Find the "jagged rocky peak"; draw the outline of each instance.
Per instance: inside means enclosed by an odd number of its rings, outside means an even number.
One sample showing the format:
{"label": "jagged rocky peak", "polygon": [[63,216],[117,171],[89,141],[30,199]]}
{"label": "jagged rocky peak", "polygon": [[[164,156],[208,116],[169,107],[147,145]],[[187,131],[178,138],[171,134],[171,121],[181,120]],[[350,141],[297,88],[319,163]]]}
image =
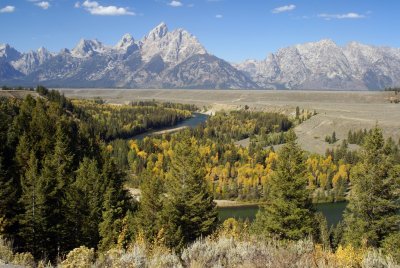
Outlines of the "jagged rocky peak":
{"label": "jagged rocky peak", "polygon": [[105,51],[105,46],[99,41],[97,39],[93,40],[89,40],[81,39],[78,44],[72,51],[72,55],[76,57],[85,57],[90,56],[96,53],[101,53]]}
{"label": "jagged rocky peak", "polygon": [[125,34],[120,41],[116,44],[115,48],[118,49],[126,50],[131,47],[134,46],[136,46],[135,41],[132,35],[128,33],[129,34]]}
{"label": "jagged rocky peak", "polygon": [[152,30],[149,33],[144,39],[147,40],[155,41],[160,39],[164,37],[168,32],[168,28],[166,24],[163,22],[162,22],[158,25]]}
{"label": "jagged rocky peak", "polygon": [[12,61],[17,59],[20,58],[21,54],[21,53],[16,50],[8,44],[0,44],[0,59],[7,61]]}
{"label": "jagged rocky peak", "polygon": [[37,50],[38,53],[41,54],[46,54],[50,52],[46,49],[46,48],[42,46],[43,47],[39,47]]}
{"label": "jagged rocky peak", "polygon": [[60,50],[59,54],[63,55],[67,54],[71,54],[71,51],[69,49],[65,48],[64,48]]}
{"label": "jagged rocky peak", "polygon": [[142,58],[147,62],[156,55],[160,55],[164,62],[172,64],[177,64],[196,54],[206,54],[207,52],[197,39],[187,31],[182,29],[177,29],[169,32],[165,23],[161,23],[148,34],[141,42],[141,50]]}
{"label": "jagged rocky peak", "polygon": [[36,54],[41,58],[46,58],[46,59],[53,55],[53,54],[46,49],[47,48],[41,47],[36,51]]}

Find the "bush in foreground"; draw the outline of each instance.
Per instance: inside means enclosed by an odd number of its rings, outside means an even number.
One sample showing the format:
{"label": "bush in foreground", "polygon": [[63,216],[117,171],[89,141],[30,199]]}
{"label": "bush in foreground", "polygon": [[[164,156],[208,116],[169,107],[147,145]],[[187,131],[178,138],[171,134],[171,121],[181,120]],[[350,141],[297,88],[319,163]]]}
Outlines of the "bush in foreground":
{"label": "bush in foreground", "polygon": [[[139,240],[130,246],[128,250],[113,249],[98,255],[96,260],[94,250],[83,247],[75,249],[66,256],[65,260],[59,263],[57,267],[123,267],[129,268],[150,267],[154,268],[169,267],[181,268],[186,267],[194,268],[223,267],[303,267],[322,267],[326,268],[343,267],[399,267],[391,256],[386,256],[380,251],[372,249],[363,249],[355,248],[351,245],[338,248],[336,252],[329,251],[307,239],[294,242],[286,242],[274,240],[268,240],[248,236],[235,238],[233,235],[223,234],[200,239],[184,249],[180,255],[161,245],[150,244]],[[8,244],[0,239],[0,264],[13,264],[19,267],[35,267],[28,254],[13,254]],[[51,267],[42,261],[37,267]]]}

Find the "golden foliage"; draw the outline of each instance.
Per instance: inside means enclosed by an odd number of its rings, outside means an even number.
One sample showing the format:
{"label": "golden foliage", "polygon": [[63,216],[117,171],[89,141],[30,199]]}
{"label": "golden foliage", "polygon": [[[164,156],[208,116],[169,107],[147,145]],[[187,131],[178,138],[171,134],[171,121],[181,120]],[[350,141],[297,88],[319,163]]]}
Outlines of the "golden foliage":
{"label": "golden foliage", "polygon": [[361,267],[361,264],[363,259],[366,252],[366,250],[362,248],[355,248],[351,245],[349,244],[343,247],[340,245],[337,250],[335,254],[336,259],[339,266],[340,267],[352,268],[355,267]]}
{"label": "golden foliage", "polygon": [[75,249],[68,253],[67,257],[66,258],[60,265],[61,268],[88,268],[92,266],[92,264],[95,260],[95,256],[94,249],[90,249],[86,247],[82,246],[80,247]]}

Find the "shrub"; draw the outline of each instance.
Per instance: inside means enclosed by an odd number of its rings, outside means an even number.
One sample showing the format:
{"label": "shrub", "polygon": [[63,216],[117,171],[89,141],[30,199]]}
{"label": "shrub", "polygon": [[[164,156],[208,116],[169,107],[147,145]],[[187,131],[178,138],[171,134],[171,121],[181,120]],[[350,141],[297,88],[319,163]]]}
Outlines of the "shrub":
{"label": "shrub", "polygon": [[24,267],[35,267],[36,264],[33,255],[30,253],[16,253],[13,258],[13,259],[12,263],[16,265],[20,265]]}
{"label": "shrub", "polygon": [[382,245],[384,253],[393,257],[393,259],[399,263],[400,263],[400,232],[398,232],[388,236],[383,242],[383,245]]}
{"label": "shrub", "polygon": [[4,240],[0,237],[0,264],[1,262],[6,263],[11,263],[13,259],[13,253],[11,249],[11,244]]}
{"label": "shrub", "polygon": [[86,247],[82,246],[80,247],[75,249],[68,253],[68,254],[65,260],[61,263],[60,267],[63,268],[87,268],[85,267],[90,268],[95,259],[94,250],[95,249],[90,249]]}
{"label": "shrub", "polygon": [[242,233],[242,227],[240,223],[240,222],[233,218],[228,218],[223,222],[222,227],[220,231],[221,235],[224,235],[228,237],[238,238]]}
{"label": "shrub", "polygon": [[340,267],[361,267],[361,263],[362,263],[365,252],[365,250],[363,249],[354,248],[352,245],[349,244],[344,247],[340,246],[339,246],[336,252],[336,260]]}
{"label": "shrub", "polygon": [[272,240],[270,241],[260,240],[253,237],[239,242],[233,238],[221,237],[217,240],[206,239],[204,240],[199,240],[184,250],[181,257],[184,267],[313,267],[313,243],[309,240],[283,243]]}
{"label": "shrub", "polygon": [[370,268],[387,268],[385,267],[392,268],[399,267],[394,261],[392,257],[383,255],[381,251],[375,250],[369,250],[365,255],[362,261],[362,267]]}

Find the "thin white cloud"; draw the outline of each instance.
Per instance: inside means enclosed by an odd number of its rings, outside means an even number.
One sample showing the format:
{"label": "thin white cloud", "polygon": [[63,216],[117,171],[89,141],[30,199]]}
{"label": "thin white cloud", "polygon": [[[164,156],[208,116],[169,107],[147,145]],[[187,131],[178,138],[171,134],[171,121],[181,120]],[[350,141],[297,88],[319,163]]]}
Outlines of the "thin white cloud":
{"label": "thin white cloud", "polygon": [[13,13],[15,11],[15,7],[13,6],[5,6],[5,7],[0,9],[0,13]]}
{"label": "thin white cloud", "polygon": [[132,15],[136,15],[135,13],[131,11],[130,12],[128,8],[113,6],[103,6],[101,5],[96,1],[85,0],[81,5],[79,2],[74,4],[75,7],[82,7],[86,10],[91,14],[93,15],[112,16]]}
{"label": "thin white cloud", "polygon": [[50,7],[50,3],[46,1],[40,1],[42,2],[35,3],[35,5],[45,10],[46,10]]}
{"label": "thin white cloud", "polygon": [[172,1],[167,5],[174,7],[181,7],[183,5],[182,2],[174,0]]}
{"label": "thin white cloud", "polygon": [[328,20],[335,19],[362,19],[366,17],[365,15],[352,12],[348,13],[342,14],[325,14],[327,13],[318,14],[318,17]]}
{"label": "thin white cloud", "polygon": [[75,8],[80,8],[81,6],[80,2],[76,2],[74,5]]}
{"label": "thin white cloud", "polygon": [[218,14],[214,17],[218,19],[224,18],[223,17],[223,15],[219,14]]}
{"label": "thin white cloud", "polygon": [[276,13],[274,14],[285,12],[291,11],[295,9],[296,7],[295,5],[291,4],[290,5],[286,5],[284,6],[278,7],[272,10],[272,13]]}

